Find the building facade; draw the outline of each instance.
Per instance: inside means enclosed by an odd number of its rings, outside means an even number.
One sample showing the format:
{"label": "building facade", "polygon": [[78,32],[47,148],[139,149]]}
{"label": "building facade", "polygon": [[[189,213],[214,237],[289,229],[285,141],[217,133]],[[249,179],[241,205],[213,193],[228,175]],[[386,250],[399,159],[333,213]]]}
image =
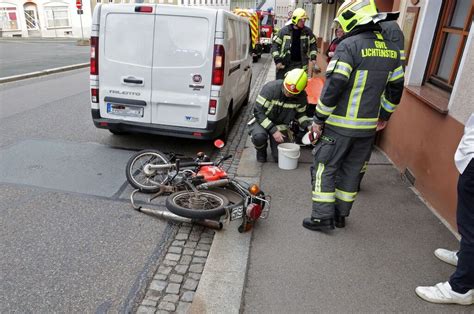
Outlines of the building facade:
{"label": "building facade", "polygon": [[28,1],[30,0],[0,0],[0,37],[63,37],[84,38],[86,39],[90,37],[91,14],[91,6],[89,1],[84,1],[82,9],[83,14],[79,16],[75,1],[71,0],[58,1],[40,0]]}
{"label": "building facade", "polygon": [[[88,39],[90,36],[90,27],[92,19],[92,13],[95,7],[99,3],[115,4],[120,3],[146,3],[167,4],[189,6],[204,6],[212,8],[230,10],[231,4],[231,0],[82,0],[82,15],[78,14],[75,0],[60,0],[56,1],[44,0],[0,0],[0,37],[45,37],[56,38],[67,37],[80,39],[81,38]],[[253,6],[255,6],[255,1],[249,1]]]}
{"label": "building facade", "polygon": [[379,145],[392,160],[401,172],[408,175],[415,187],[434,209],[453,226],[455,226],[458,174],[453,161],[455,151],[463,132],[464,125],[474,109],[474,84],[473,80],[474,62],[474,46],[472,29],[474,8],[474,0],[457,1],[453,0],[439,1],[420,0],[415,6],[416,1],[400,1],[400,24],[405,34],[405,44],[408,58],[407,62],[405,90],[400,106],[394,114],[380,141]]}

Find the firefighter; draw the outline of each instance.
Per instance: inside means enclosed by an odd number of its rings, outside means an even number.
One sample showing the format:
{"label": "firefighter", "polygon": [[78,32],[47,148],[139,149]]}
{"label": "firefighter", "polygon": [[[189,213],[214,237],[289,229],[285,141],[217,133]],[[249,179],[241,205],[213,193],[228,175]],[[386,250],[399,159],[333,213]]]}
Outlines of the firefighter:
{"label": "firefighter", "polygon": [[288,72],[284,80],[277,80],[269,82],[264,85],[256,100],[252,119],[248,122],[249,134],[257,152],[256,157],[258,162],[266,162],[267,158],[267,145],[269,137],[272,155],[275,162],[278,162],[278,155],[277,144],[292,140],[292,135],[289,129],[288,124],[296,118],[301,126],[307,128],[311,128],[311,119],[306,116],[307,96],[304,90],[307,84],[307,75],[305,70],[301,69],[294,69]]}
{"label": "firefighter", "polygon": [[385,40],[381,34],[381,27],[374,22],[380,21],[381,17],[377,12],[374,0],[346,0],[337,12],[336,20],[347,34],[344,40],[339,44],[331,61],[328,65],[326,74],[327,78],[317,105],[312,128],[319,138],[314,150],[312,205],[312,216],[303,220],[303,226],[308,229],[319,231],[345,227],[345,217],[349,216],[350,210],[356,197],[360,173],[371,153],[372,144],[376,131],[384,128],[391,115],[399,103],[403,92],[404,70],[398,47],[389,40]]}
{"label": "firefighter", "polygon": [[276,65],[276,79],[283,79],[285,74],[291,70],[297,68],[307,69],[309,59],[316,65],[316,58],[317,54],[316,39],[311,29],[305,26],[305,21],[307,17],[305,10],[301,8],[298,8],[293,11],[290,24],[283,27],[278,33],[274,41],[273,42],[271,51]]}
{"label": "firefighter", "polygon": [[276,26],[275,26],[272,38],[272,46],[273,44],[278,37],[278,32],[279,34],[280,28]]}

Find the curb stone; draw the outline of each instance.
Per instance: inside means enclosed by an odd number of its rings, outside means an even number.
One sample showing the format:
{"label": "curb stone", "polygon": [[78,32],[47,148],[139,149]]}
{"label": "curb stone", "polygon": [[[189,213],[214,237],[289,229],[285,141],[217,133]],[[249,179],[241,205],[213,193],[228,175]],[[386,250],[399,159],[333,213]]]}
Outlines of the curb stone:
{"label": "curb stone", "polygon": [[73,70],[89,67],[90,63],[80,63],[82,64],[78,64],[61,67],[44,70],[17,75],[5,77],[0,78],[0,84],[10,82],[31,78],[42,76]]}

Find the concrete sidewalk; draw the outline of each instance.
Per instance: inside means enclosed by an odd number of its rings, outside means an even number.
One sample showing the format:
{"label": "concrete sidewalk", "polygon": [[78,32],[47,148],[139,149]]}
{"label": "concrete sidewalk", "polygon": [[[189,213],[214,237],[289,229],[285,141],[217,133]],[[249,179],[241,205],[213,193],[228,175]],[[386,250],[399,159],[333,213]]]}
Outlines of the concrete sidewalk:
{"label": "concrete sidewalk", "polygon": [[243,303],[243,313],[342,313],[353,312],[364,313],[397,312],[422,313],[473,312],[474,307],[468,307],[430,304],[418,298],[413,290],[418,285],[431,285],[448,279],[455,268],[436,259],[432,252],[439,247],[457,249],[458,243],[455,237],[424,204],[401,177],[399,173],[379,151],[375,152],[352,212],[345,229],[337,229],[329,233],[313,232],[302,227],[302,220],[311,214],[311,193],[309,169],[312,157],[309,148],[302,151],[299,168],[289,171],[280,170],[276,163],[266,163],[263,167],[261,183],[262,189],[271,195],[273,203],[271,216],[255,228],[251,245],[248,274]]}
{"label": "concrete sidewalk", "polygon": [[[250,235],[237,233],[235,224],[227,225],[225,231],[216,234],[190,313],[338,313],[357,312],[364,313],[387,312],[432,313],[460,312],[474,313],[474,306],[437,305],[428,303],[418,298],[413,290],[418,285],[431,285],[448,279],[455,268],[440,261],[432,253],[438,247],[458,249],[458,241],[455,236],[418,197],[415,191],[380,151],[376,150],[373,155],[359,195],[345,229],[337,229],[330,233],[313,232],[302,228],[302,220],[310,215],[311,206],[310,167],[312,160],[311,149],[303,148],[298,169],[290,171],[280,170],[276,163],[257,164],[252,144],[248,140],[239,165],[238,175],[250,181],[260,181],[263,190],[272,197],[272,210],[268,220],[259,222]],[[267,76],[267,81],[275,77],[273,64]]]}

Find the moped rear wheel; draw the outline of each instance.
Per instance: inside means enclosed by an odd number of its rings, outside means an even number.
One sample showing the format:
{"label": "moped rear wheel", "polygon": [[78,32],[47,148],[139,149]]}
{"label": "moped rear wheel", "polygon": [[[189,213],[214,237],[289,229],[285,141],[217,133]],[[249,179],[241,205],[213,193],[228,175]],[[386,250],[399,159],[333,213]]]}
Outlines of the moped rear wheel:
{"label": "moped rear wheel", "polygon": [[210,219],[219,217],[225,214],[225,206],[229,205],[229,200],[224,196],[215,192],[205,191],[200,191],[196,192],[192,191],[178,191],[168,196],[166,200],[166,206],[169,211],[180,216],[195,219]]}
{"label": "moped rear wheel", "polygon": [[149,193],[153,193],[158,192],[160,188],[160,184],[164,184],[168,178],[170,168],[162,169],[154,169],[146,172],[145,168],[147,164],[159,165],[171,163],[164,153],[156,150],[142,150],[132,156],[127,163],[126,168],[126,178],[130,185],[142,192]]}

